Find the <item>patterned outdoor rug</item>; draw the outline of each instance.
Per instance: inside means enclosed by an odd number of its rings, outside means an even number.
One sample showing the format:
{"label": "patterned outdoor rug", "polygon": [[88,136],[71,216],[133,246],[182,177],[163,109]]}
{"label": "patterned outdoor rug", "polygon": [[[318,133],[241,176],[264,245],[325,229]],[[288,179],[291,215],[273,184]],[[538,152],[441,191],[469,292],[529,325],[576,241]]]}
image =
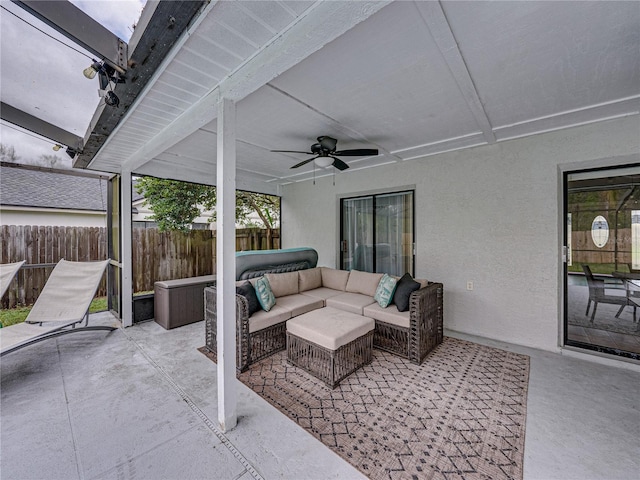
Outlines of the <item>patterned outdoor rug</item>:
{"label": "patterned outdoor rug", "polygon": [[[529,357],[452,338],[446,337],[419,367],[394,355],[375,349],[373,362],[343,380],[334,391],[310,375],[286,363],[286,352],[281,352],[251,366],[239,379],[371,479],[522,479],[529,364]],[[200,351],[212,358],[204,346]]]}
{"label": "patterned outdoor rug", "polygon": [[569,316],[568,323],[572,325],[601,330],[636,336],[640,336],[640,322],[634,323],[631,315],[628,315],[629,318],[623,318],[623,316],[616,318],[613,314],[609,317],[601,316],[596,315],[593,322],[590,321],[590,317],[575,314]]}

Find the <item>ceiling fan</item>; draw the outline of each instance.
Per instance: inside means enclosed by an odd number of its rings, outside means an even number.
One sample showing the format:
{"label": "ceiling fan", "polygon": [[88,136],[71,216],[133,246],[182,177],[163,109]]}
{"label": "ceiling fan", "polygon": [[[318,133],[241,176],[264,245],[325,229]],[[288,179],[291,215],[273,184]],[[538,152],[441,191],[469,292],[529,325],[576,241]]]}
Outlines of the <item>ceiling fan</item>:
{"label": "ceiling fan", "polygon": [[316,165],[320,167],[327,167],[331,165],[342,171],[350,167],[344,162],[335,156],[369,156],[378,155],[378,149],[352,149],[336,151],[337,140],[328,136],[321,136],[317,138],[318,142],[312,145],[309,152],[300,151],[278,150],[271,150],[271,152],[290,153],[297,153],[315,155],[314,157],[303,161],[289,168],[295,169],[315,160]]}

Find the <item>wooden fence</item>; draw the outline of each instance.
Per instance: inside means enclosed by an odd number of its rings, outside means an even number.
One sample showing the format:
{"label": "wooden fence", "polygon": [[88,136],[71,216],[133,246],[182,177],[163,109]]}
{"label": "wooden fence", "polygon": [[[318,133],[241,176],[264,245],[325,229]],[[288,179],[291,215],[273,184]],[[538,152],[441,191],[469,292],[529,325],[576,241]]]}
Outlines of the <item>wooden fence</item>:
{"label": "wooden fence", "polygon": [[[107,259],[107,232],[105,228],[90,227],[10,226],[2,225],[0,229],[0,264],[26,260],[26,265],[19,272],[2,301],[2,308],[12,308],[16,306],[33,304],[37,298],[54,266],[61,259],[76,261],[94,261]],[[152,291],[156,281],[212,274],[215,270],[216,232],[208,230],[193,230],[186,234],[178,232],[161,232],[157,229],[134,228],[132,234],[133,292]],[[240,251],[279,248],[279,229],[268,231],[260,228],[236,229],[236,250]],[[97,296],[106,296],[106,283],[103,278]]]}
{"label": "wooden fence", "polygon": [[[76,261],[95,261],[107,259],[106,229],[95,227],[14,226],[2,225],[0,229],[0,263],[9,263],[25,260],[25,265],[19,272],[2,301],[2,308],[10,308],[20,305],[30,305],[34,303],[55,265],[61,259]],[[106,296],[106,282],[103,278],[98,290],[98,296]]]}
{"label": "wooden fence", "polygon": [[631,249],[632,241],[631,228],[620,228],[617,232],[617,238],[614,230],[609,230],[609,238],[606,244],[602,248],[598,248],[594,243],[591,235],[591,231],[572,231],[571,236],[572,262],[578,264],[606,264],[613,265],[617,263],[620,267],[625,267],[632,262],[632,257]]}

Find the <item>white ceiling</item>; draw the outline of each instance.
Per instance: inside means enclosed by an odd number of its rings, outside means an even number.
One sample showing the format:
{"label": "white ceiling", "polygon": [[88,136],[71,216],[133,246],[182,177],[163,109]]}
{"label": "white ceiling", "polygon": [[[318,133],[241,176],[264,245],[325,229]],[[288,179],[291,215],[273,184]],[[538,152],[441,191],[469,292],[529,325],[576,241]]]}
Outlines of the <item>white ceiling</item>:
{"label": "white ceiling", "polygon": [[[245,1],[212,3],[194,25],[90,165],[92,169],[115,172],[128,167],[136,173],[215,184],[216,132],[216,104],[221,95],[237,101],[237,175],[239,188],[277,194],[277,185],[309,180],[313,175],[313,163],[292,171],[289,167],[312,155],[271,153],[270,149],[308,150],[319,134],[338,138],[338,149],[379,147],[380,155],[373,158],[342,157],[352,167],[340,175],[357,174],[357,169],[421,158],[438,153],[511,139],[623,116],[640,114],[640,2],[333,2]],[[315,174],[333,175],[332,166]]]}

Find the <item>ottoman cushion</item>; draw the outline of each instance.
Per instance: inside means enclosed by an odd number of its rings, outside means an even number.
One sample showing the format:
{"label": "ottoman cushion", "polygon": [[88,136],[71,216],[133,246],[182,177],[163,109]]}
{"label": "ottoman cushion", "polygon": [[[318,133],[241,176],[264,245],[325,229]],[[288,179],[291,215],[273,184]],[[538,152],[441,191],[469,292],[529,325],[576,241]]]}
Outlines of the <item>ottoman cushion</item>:
{"label": "ottoman cushion", "polygon": [[365,317],[329,307],[317,309],[287,321],[287,332],[331,350],[335,350],[359,338],[375,328],[375,320]]}

